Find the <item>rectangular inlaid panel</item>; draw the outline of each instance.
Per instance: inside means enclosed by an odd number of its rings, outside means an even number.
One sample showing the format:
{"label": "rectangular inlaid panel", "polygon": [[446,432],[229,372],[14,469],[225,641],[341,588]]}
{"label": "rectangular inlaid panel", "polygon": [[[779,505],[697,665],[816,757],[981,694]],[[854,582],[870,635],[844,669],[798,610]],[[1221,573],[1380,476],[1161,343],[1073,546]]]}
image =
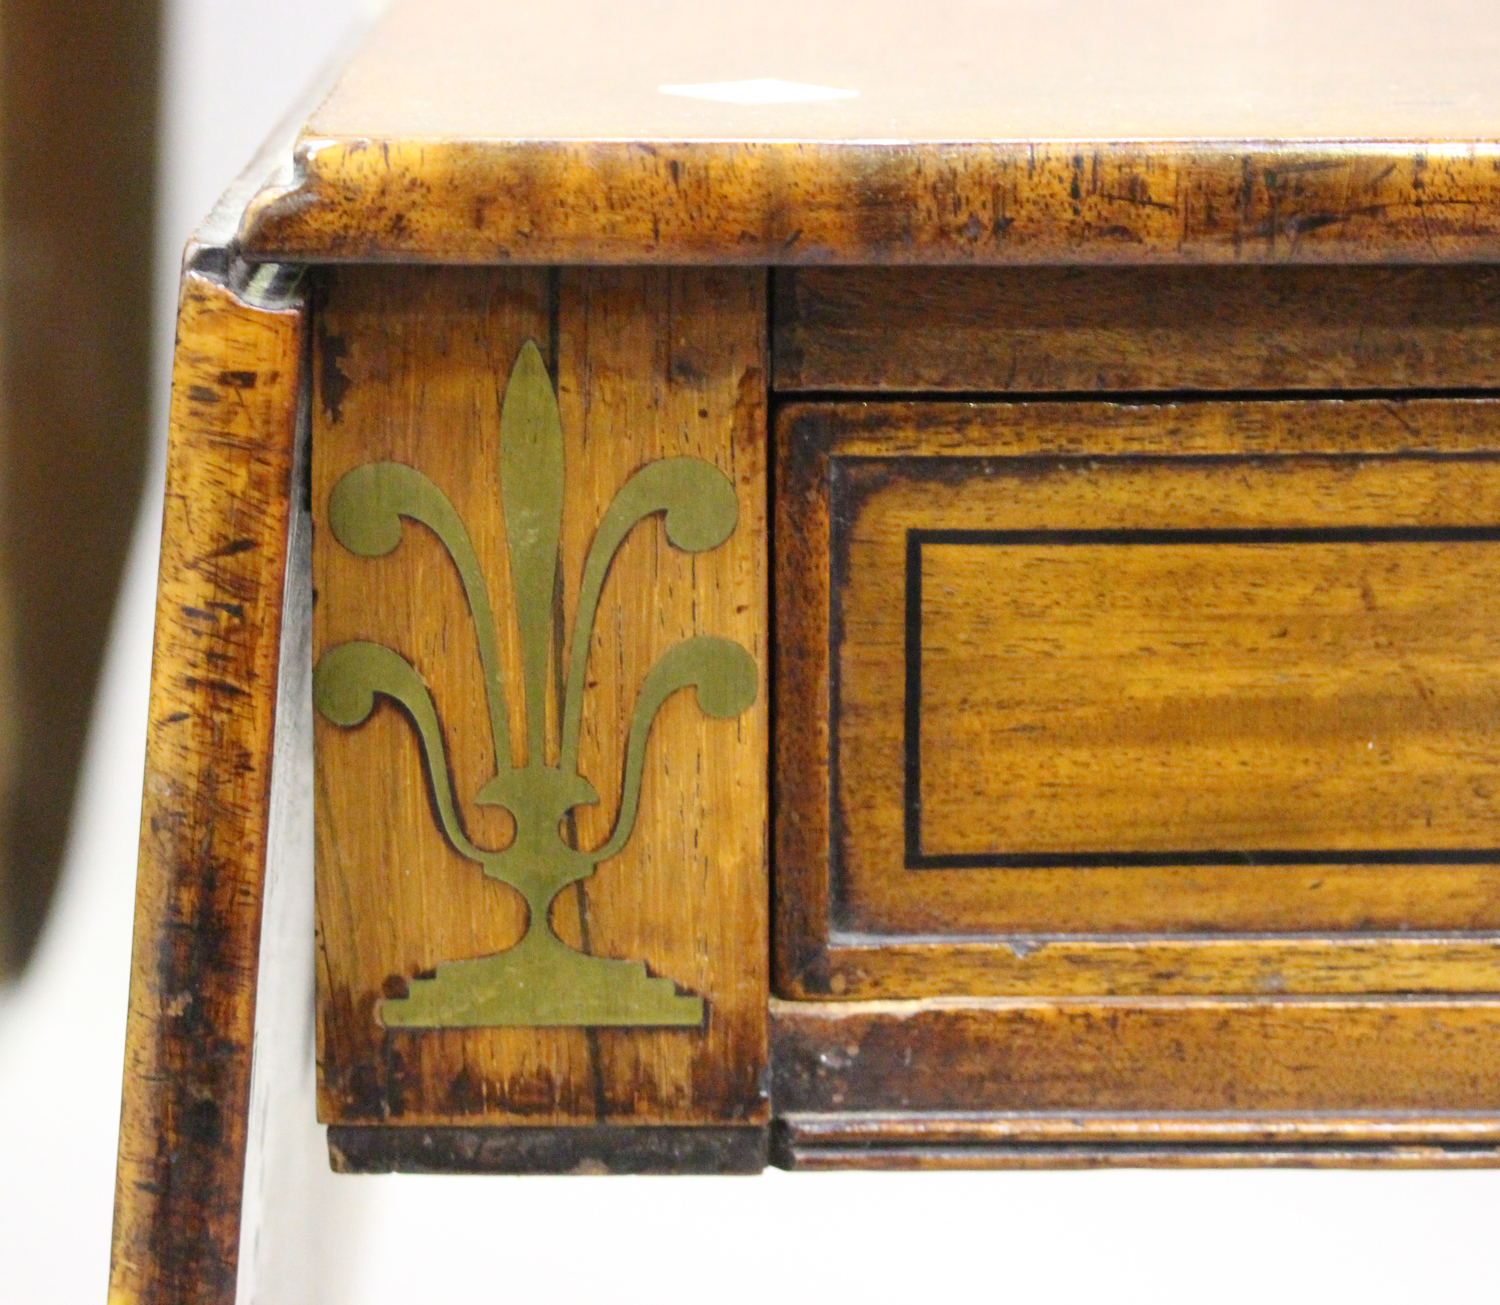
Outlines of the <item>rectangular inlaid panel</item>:
{"label": "rectangular inlaid panel", "polygon": [[322,274],[317,320],[313,441],[320,1115],[327,1123],[384,1125],[757,1124],[766,1118],[766,590],[763,275],[739,271],[348,268]]}
{"label": "rectangular inlaid panel", "polygon": [[836,849],[848,921],[861,931],[1446,930],[1500,926],[1500,531],[1500,463],[1325,455],[1257,460],[1139,459],[839,459],[833,481],[833,567],[845,580],[838,598],[836,800],[844,818]]}
{"label": "rectangular inlaid panel", "polygon": [[801,948],[803,978],[784,968],[784,991],[900,997],[945,992],[1126,992],[1471,990],[1493,988],[1500,913],[1500,526],[1500,409],[1488,401],[1220,404],[806,405],[784,415],[779,539],[796,530],[802,547],[779,558],[778,594],[805,593],[805,615],[783,597],[783,719],[826,721],[794,726],[777,759],[782,804],[807,808],[784,834],[781,867],[802,872],[804,907],[783,909],[782,961]]}
{"label": "rectangular inlaid panel", "polygon": [[[907,868],[1489,863],[1498,860],[1494,773],[1500,709],[1500,527],[1020,530],[906,529],[904,859]],[[864,671],[853,622],[845,626],[846,680],[852,697]]]}

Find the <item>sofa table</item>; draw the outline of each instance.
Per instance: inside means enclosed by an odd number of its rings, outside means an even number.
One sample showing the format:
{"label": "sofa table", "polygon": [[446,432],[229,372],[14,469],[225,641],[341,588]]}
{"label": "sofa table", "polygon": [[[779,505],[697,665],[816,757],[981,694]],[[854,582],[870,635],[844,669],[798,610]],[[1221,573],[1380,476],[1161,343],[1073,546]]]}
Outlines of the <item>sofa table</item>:
{"label": "sofa table", "polygon": [[1479,1166],[1500,1163],[1500,203],[1500,12],[1475,0],[1339,7],[876,0],[863,4],[404,1],[389,9],[286,145],[268,148],[185,258],[173,384],[111,1301],[233,1300],[264,882],[276,862],[277,758],[314,735],[319,1103],[334,1168],[354,1172],[754,1172],[761,1168],[1160,1165]]}

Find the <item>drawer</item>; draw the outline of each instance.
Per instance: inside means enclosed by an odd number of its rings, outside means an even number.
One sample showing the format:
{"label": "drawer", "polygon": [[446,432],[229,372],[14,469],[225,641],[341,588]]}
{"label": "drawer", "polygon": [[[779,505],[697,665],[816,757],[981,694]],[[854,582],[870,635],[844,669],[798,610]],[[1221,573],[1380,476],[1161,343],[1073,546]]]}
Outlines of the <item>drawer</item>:
{"label": "drawer", "polygon": [[1500,403],[1485,399],[1257,402],[792,403],[777,422],[776,631],[777,978],[783,996],[888,997],[1450,992],[1491,986],[1500,909]]}

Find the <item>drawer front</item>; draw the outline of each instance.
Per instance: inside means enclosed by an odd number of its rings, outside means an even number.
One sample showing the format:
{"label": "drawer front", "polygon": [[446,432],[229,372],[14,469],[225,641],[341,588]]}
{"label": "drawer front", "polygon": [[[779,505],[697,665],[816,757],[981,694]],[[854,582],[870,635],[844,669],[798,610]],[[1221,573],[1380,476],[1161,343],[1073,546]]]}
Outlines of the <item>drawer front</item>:
{"label": "drawer front", "polygon": [[1473,991],[1494,987],[1500,889],[1500,403],[1459,400],[1120,405],[1091,403],[795,405],[781,414],[778,496],[778,811],[798,813],[779,827],[779,975],[787,995],[921,996],[938,994]]}

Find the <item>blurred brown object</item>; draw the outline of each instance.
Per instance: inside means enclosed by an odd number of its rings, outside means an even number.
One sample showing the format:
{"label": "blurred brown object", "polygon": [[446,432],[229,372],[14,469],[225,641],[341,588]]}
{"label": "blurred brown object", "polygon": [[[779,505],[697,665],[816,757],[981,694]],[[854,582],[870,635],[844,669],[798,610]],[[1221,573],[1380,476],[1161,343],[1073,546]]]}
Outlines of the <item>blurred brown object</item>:
{"label": "blurred brown object", "polygon": [[152,249],[160,0],[2,0],[0,14],[0,257],[3,261],[3,322],[0,326],[0,696],[0,975],[21,966],[33,947],[58,875],[95,687],[142,482],[149,428]]}

